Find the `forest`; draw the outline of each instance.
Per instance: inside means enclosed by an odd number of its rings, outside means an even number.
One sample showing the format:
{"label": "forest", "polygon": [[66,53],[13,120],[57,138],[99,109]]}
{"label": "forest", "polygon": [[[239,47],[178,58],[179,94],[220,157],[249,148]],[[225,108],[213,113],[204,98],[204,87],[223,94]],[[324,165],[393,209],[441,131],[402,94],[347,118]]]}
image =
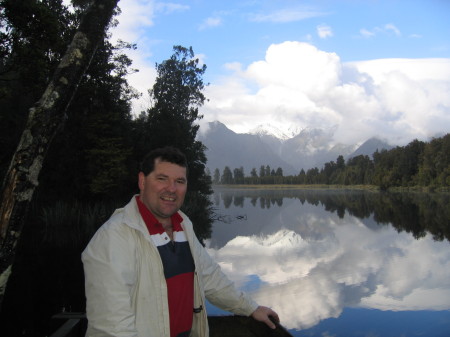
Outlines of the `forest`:
{"label": "forest", "polygon": [[[173,145],[184,151],[190,163],[189,191],[206,195],[210,194],[210,183],[204,171],[206,161],[203,144],[195,140],[198,128],[194,121],[203,117],[197,112],[205,99],[202,91],[204,87],[202,76],[206,70],[206,65],[200,66],[191,47],[174,46],[172,57],[156,65],[158,79],[149,92],[153,104],[136,116],[131,111],[131,100],[139,95],[126,81],[126,75],[139,70],[132,68],[132,61],[126,56],[125,50],[138,47],[122,40],[116,45],[112,45],[106,32],[65,114],[64,121],[51,143],[39,179],[39,186],[35,197],[44,203],[82,201],[91,204],[100,201],[124,203],[137,191],[136,178],[140,160],[150,149],[166,145]],[[30,107],[41,97],[51,76],[76,30],[89,1],[74,1],[76,12],[71,12],[58,0],[39,1],[35,0],[17,1],[2,0],[0,10],[1,38],[0,91],[0,176],[3,180],[26,124]],[[120,23],[112,19],[109,29]],[[116,8],[116,15],[121,10]]]}
{"label": "forest", "polygon": [[389,150],[376,151],[371,157],[364,155],[355,156],[346,160],[341,154],[335,161],[328,162],[321,168],[313,168],[306,170],[301,170],[297,176],[284,176],[281,168],[274,169],[267,165],[261,165],[258,172],[255,167],[251,170],[250,175],[246,176],[242,167],[232,170],[227,165],[220,174],[219,169],[215,169],[211,179],[214,184],[292,184],[309,185],[313,184],[338,185],[373,185],[379,187],[382,191],[391,188],[412,188],[417,187],[432,190],[440,189],[447,190],[450,186],[450,133],[442,137],[435,138],[428,142],[414,140],[407,145]]}
{"label": "forest", "polygon": [[[2,219],[0,263],[2,284],[7,280],[6,288],[2,286],[0,325],[3,336],[47,336],[61,323],[51,319],[52,315],[65,311],[85,311],[84,282],[80,254],[95,231],[112,213],[115,208],[121,207],[137,193],[137,176],[141,159],[149,150],[166,145],[176,146],[186,154],[189,164],[188,191],[183,209],[191,218],[200,241],[209,236],[213,216],[209,197],[212,191],[210,179],[205,172],[206,159],[203,144],[196,140],[198,128],[196,121],[202,117],[197,109],[205,102],[203,76],[207,65],[200,65],[191,47],[174,46],[170,57],[156,65],[157,80],[149,84],[150,106],[137,116],[132,110],[131,101],[139,95],[127,82],[127,75],[136,71],[125,51],[138,47],[123,40],[114,45],[110,41],[110,30],[119,24],[116,18],[120,11],[116,1],[100,1],[98,8],[112,7],[113,14],[95,46],[93,55],[79,81],[68,84],[77,89],[67,99],[68,105],[56,112],[61,121],[53,116],[48,124],[42,123],[42,111],[36,108],[43,99],[55,74],[62,69],[67,52],[79,34],[81,27],[92,30],[96,23],[88,20],[95,1],[73,0],[73,9],[65,7],[62,0],[0,0],[0,175],[3,197],[9,190],[7,179],[12,169],[24,170],[14,162],[19,148],[23,145],[25,130],[40,124],[41,129],[31,139],[42,139],[37,156],[44,158],[31,202],[14,220],[23,223],[12,230],[5,226],[3,214]],[[47,139],[40,135],[55,126],[57,131]],[[12,244],[5,244],[8,235],[13,237]],[[71,82],[66,77],[59,82]]]}

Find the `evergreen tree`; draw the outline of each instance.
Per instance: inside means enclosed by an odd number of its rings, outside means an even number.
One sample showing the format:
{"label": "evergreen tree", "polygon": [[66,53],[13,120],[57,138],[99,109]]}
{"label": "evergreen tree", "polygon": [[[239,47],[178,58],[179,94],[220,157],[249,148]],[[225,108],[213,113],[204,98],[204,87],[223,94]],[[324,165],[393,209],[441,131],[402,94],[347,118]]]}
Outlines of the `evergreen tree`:
{"label": "evergreen tree", "polygon": [[321,170],[322,182],[326,184],[330,183],[330,182],[332,178],[331,178],[337,167],[337,165],[332,161],[324,164],[324,168]]}
{"label": "evergreen tree", "polygon": [[[124,48],[134,48],[130,45],[122,44],[113,47],[108,41],[104,41],[99,47],[88,71],[80,84],[78,91],[69,110],[71,118],[66,121],[64,131],[56,136],[55,145],[49,153],[48,164],[43,169],[42,186],[43,194],[47,190],[52,190],[58,199],[99,200],[112,199],[123,203],[135,189],[136,174],[135,165],[131,161],[132,149],[131,130],[131,99],[136,96],[125,79],[126,69],[131,65],[131,61],[122,53]],[[69,195],[65,192],[68,187],[72,191]]]}
{"label": "evergreen tree", "polygon": [[318,168],[312,168],[307,170],[306,175],[305,182],[308,184],[315,184],[317,183],[318,175],[319,177],[319,172]]}
{"label": "evergreen tree", "polygon": [[443,137],[431,140],[424,148],[418,175],[420,184],[424,186],[450,186],[450,134],[448,134]]}
{"label": "evergreen tree", "polygon": [[259,175],[261,178],[265,176],[266,174],[265,166],[263,165],[262,164],[259,171]]}
{"label": "evergreen tree", "polygon": [[345,161],[343,156],[341,155],[339,155],[336,161],[336,165],[337,169],[344,169],[345,167]]}
{"label": "evergreen tree", "polygon": [[283,171],[281,167],[278,167],[275,173],[276,176],[282,177],[283,175]]}
{"label": "evergreen tree", "polygon": [[213,183],[216,184],[220,183],[220,172],[218,168],[216,168],[214,172]]}
{"label": "evergreen tree", "polygon": [[244,168],[242,167],[238,168],[235,168],[233,172],[234,174],[234,181],[236,184],[240,184],[244,182]]}
{"label": "evergreen tree", "polygon": [[72,14],[62,5],[62,1],[14,0],[1,0],[0,5],[0,150],[0,181],[2,181],[18,143],[26,122],[29,109],[41,96],[54,70],[64,53],[77,25],[76,15]]}
{"label": "evergreen tree", "polygon": [[299,171],[298,179],[298,183],[301,184],[305,184],[306,182],[306,174],[304,169],[302,168],[300,172]]}
{"label": "evergreen tree", "polygon": [[232,184],[233,182],[233,178],[231,170],[228,166],[225,166],[221,179],[221,183],[224,184]]}
{"label": "evergreen tree", "polygon": [[[211,179],[205,173],[206,164],[205,147],[200,141],[196,140],[199,125],[194,123],[203,117],[198,113],[198,108],[204,104],[205,98],[203,93],[204,85],[202,77],[206,69],[206,65],[200,65],[199,59],[195,57],[192,47],[188,48],[174,45],[172,57],[156,65],[157,75],[156,81],[150,92],[153,105],[137,122],[141,133],[136,133],[137,140],[136,153],[136,158],[142,158],[149,150],[169,145],[177,147],[186,155],[189,164],[188,175],[188,192],[184,208],[192,219],[200,239],[204,238],[212,224],[211,205],[209,201],[209,196],[212,192],[211,187]],[[205,226],[202,230],[200,225]]]}
{"label": "evergreen tree", "polygon": [[246,179],[247,182],[251,184],[255,184],[259,183],[258,175],[256,169],[257,168],[252,168],[251,172],[250,173],[250,178],[248,179]]}

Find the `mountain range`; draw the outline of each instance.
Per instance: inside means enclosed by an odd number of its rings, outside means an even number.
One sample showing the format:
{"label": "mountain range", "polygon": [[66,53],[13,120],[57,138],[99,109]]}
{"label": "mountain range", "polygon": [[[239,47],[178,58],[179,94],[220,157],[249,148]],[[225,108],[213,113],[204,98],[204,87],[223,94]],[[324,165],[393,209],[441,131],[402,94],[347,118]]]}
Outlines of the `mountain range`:
{"label": "mountain range", "polygon": [[269,125],[259,125],[248,133],[236,133],[228,128],[222,122],[217,121],[208,123],[207,131],[200,133],[198,139],[208,148],[205,152],[207,159],[207,167],[212,174],[216,168],[222,173],[226,165],[233,171],[236,168],[244,167],[244,173],[247,177],[254,167],[259,174],[260,167],[269,165],[271,169],[282,168],[284,175],[298,175],[301,169],[307,170],[311,168],[322,168],[325,163],[336,160],[340,154],[346,159],[359,155],[366,155],[371,156],[376,150],[389,149],[394,147],[379,138],[370,138],[362,144],[347,145],[341,144],[333,144],[333,132],[320,129],[300,129],[292,127],[284,131]]}

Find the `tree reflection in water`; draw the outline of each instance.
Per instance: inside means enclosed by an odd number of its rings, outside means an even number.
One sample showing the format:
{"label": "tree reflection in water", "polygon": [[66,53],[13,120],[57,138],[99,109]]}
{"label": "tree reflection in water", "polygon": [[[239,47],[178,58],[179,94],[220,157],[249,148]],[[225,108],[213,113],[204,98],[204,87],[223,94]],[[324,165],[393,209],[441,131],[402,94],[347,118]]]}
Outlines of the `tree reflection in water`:
{"label": "tree reflection in water", "polygon": [[245,199],[250,199],[251,205],[256,206],[259,198],[259,204],[262,209],[268,208],[272,205],[283,206],[283,198],[298,199],[302,204],[307,203],[316,206],[322,205],[326,211],[335,213],[342,219],[347,214],[362,219],[373,217],[378,224],[393,225],[399,232],[404,231],[411,234],[417,239],[423,237],[428,233],[432,234],[435,240],[450,240],[450,195],[434,193],[414,193],[396,192],[398,193],[337,190],[302,190],[290,189],[282,190],[278,189],[272,190],[222,189],[215,192],[215,202],[218,206],[221,199],[225,208],[228,209],[232,204],[237,207],[243,208]]}
{"label": "tree reflection in water", "polygon": [[[450,270],[449,221],[450,217],[449,196],[444,194],[392,193],[334,190],[239,190],[221,189],[215,191],[215,205],[218,212],[227,217],[226,222],[216,221],[213,226],[211,239],[206,242],[209,252],[223,267],[237,285],[250,292],[260,302],[272,306],[280,313],[284,325],[291,329],[311,329],[328,318],[338,318],[351,308],[367,308],[393,312],[418,312],[422,310],[444,310],[450,315]],[[404,324],[394,319],[390,330],[400,331],[394,325]],[[443,329],[450,330],[449,316]]]}

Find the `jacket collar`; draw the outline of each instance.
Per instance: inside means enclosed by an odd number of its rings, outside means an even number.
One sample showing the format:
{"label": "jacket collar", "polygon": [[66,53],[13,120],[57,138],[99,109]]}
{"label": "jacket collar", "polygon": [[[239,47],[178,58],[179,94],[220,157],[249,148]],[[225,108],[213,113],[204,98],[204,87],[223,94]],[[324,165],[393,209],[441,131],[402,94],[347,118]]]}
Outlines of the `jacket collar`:
{"label": "jacket collar", "polygon": [[[130,227],[137,230],[143,234],[146,238],[150,239],[150,235],[146,225],[139,211],[136,199],[136,195],[134,195],[129,202],[123,209],[124,214],[123,218],[123,222]],[[186,225],[192,225],[189,219],[182,211],[178,211],[178,213],[182,219],[180,223],[185,230]]]}
{"label": "jacket collar", "polygon": [[136,194],[131,199],[129,203],[123,208],[124,214],[123,219],[123,223],[134,229],[138,230],[140,232],[146,237],[150,238],[148,230],[139,212],[138,206],[136,200]]}

